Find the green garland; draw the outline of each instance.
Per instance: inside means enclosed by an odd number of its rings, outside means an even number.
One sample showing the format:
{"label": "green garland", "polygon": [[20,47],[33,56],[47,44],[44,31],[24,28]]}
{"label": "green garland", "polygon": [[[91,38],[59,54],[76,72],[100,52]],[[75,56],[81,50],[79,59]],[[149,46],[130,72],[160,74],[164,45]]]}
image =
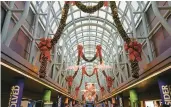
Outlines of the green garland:
{"label": "green garland", "polygon": [[82,1],[75,1],[76,6],[81,10],[86,13],[93,13],[100,9],[102,6],[103,8],[104,2],[105,1],[102,1],[98,2],[98,4],[94,6],[87,6],[82,3],[80,2]]}
{"label": "green garland", "polygon": [[[124,41],[128,44],[132,41],[131,40],[128,36],[123,27],[118,16],[117,6],[116,5],[115,1],[110,1],[110,7],[112,12],[114,23],[115,21],[116,27],[121,36]],[[139,76],[138,70],[139,71],[138,61],[131,61],[130,64],[131,62],[132,73],[132,77],[136,78],[140,77]]]}
{"label": "green garland", "polygon": [[130,42],[130,39],[127,35],[127,34],[124,29],[121,23],[119,18],[118,13],[117,7],[115,1],[110,1],[110,7],[112,12],[114,23],[115,21],[116,27],[117,29],[124,41],[128,43]]}
{"label": "green garland", "polygon": [[66,2],[64,5],[64,8],[62,10],[62,14],[59,26],[52,40],[51,41],[52,46],[54,46],[60,38],[64,28],[66,24],[67,17],[69,9],[69,3],[68,2],[70,1]]}
{"label": "green garland", "polygon": [[82,57],[85,61],[90,62],[92,62],[97,58],[96,53],[92,59],[87,59],[83,53],[83,57]]}

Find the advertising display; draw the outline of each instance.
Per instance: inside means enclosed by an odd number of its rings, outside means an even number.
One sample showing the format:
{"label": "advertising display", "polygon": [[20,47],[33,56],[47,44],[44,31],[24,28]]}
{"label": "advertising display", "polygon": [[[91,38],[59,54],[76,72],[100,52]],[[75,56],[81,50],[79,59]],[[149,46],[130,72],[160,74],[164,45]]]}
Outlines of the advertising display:
{"label": "advertising display", "polygon": [[12,86],[10,95],[8,107],[20,107],[22,98],[23,91],[24,85],[24,79],[20,78],[16,78],[14,85]]}
{"label": "advertising display", "polygon": [[160,90],[160,94],[162,101],[163,104],[170,105],[171,107],[171,82],[169,82],[169,80],[167,78],[161,77],[158,79],[158,83]]}

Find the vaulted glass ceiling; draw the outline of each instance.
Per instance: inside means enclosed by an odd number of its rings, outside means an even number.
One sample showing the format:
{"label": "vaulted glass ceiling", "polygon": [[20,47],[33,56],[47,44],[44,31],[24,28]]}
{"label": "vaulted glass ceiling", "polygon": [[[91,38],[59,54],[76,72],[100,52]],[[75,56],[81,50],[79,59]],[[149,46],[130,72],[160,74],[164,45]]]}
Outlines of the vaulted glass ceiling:
{"label": "vaulted glass ceiling", "polygon": [[[77,46],[78,44],[82,44],[84,49],[85,56],[88,58],[92,58],[94,56],[96,49],[96,45],[100,44],[102,47],[102,53],[104,64],[112,66],[116,63],[117,63],[117,59],[118,55],[122,52],[123,46],[123,41],[120,37],[117,30],[116,29],[112,16],[110,7],[103,7],[98,11],[92,14],[85,13],[83,12],[75,6],[70,6],[68,17],[66,22],[66,26],[62,35],[62,38],[59,40],[58,45],[62,47],[57,50],[61,53],[63,52],[65,54],[62,54],[67,66],[72,66],[76,65],[77,57],[78,56],[77,51]],[[119,16],[125,30],[131,38],[132,36],[133,38],[133,29],[134,29],[141,18],[140,14],[135,14],[132,12],[140,11],[150,3],[146,1],[116,1],[119,11]],[[49,36],[51,36],[56,32],[61,16],[61,11],[64,4],[64,2],[62,1],[42,1],[38,2],[34,1],[32,3],[33,8],[35,7],[41,9],[41,13],[48,13],[50,10],[49,15],[41,15],[40,17],[40,21],[45,28],[49,23]],[[86,65],[87,71],[90,75],[92,72],[94,65],[100,64],[98,59],[91,63],[83,61],[82,59],[80,65]],[[83,83],[86,82],[92,82],[97,83],[96,78],[96,76],[89,77],[85,76],[84,75]],[[86,5],[96,5],[98,1],[83,1],[82,3]],[[79,72],[75,80],[75,86],[76,86],[80,83],[81,73],[82,72]],[[110,71],[118,72],[113,70],[114,68],[112,69],[108,69],[106,73],[110,75],[114,75],[112,74],[114,73]],[[102,79],[100,84],[105,84],[105,83],[104,79]],[[73,73],[73,71],[68,70],[68,75]],[[125,71],[123,74],[120,70],[122,76],[127,75]],[[102,78],[104,78],[101,73],[99,73],[101,79]],[[122,62],[126,62],[125,58]],[[82,89],[85,87],[82,85]],[[117,78],[116,75],[115,78]],[[48,8],[51,7],[50,9]]]}

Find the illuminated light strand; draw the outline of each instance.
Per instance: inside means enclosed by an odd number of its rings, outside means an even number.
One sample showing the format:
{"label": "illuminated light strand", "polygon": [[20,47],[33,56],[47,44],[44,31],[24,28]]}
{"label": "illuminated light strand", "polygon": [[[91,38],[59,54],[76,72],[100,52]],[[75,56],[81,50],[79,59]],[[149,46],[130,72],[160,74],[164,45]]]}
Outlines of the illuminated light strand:
{"label": "illuminated light strand", "polygon": [[[34,78],[34,77],[28,75],[19,70],[17,70],[17,69],[10,66],[9,65],[2,62],[0,62],[0,64],[18,73],[22,75],[35,81],[51,89],[53,89],[53,90],[58,92],[66,96],[75,100],[77,99],[75,99],[72,97],[58,90],[51,86],[50,86],[43,82],[39,80]],[[77,101],[78,101],[79,100],[77,100]]]}

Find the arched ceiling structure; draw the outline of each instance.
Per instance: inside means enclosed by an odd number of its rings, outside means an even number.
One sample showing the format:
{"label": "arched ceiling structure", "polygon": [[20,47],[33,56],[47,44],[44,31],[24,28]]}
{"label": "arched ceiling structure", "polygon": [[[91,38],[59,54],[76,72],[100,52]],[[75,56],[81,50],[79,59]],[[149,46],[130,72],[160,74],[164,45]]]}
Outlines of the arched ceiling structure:
{"label": "arched ceiling structure", "polygon": [[[68,16],[64,30],[62,36],[58,42],[58,46],[63,47],[56,50],[62,53],[62,58],[66,64],[66,66],[72,66],[76,65],[77,57],[77,45],[82,44],[84,48],[84,53],[87,58],[91,58],[94,56],[96,49],[96,45],[100,44],[102,47],[102,53],[104,64],[112,66],[113,68],[106,70],[107,75],[112,75],[115,79],[115,83],[114,88],[120,83],[121,79],[125,80],[128,78],[128,74],[126,70],[124,71],[118,61],[120,57],[119,55],[123,53],[123,41],[116,29],[112,16],[110,7],[103,7],[98,11],[92,14],[85,13],[83,12],[75,6],[70,6]],[[149,2],[143,1],[116,1],[117,6],[119,10],[119,16],[123,26],[126,31],[130,37],[134,37],[134,30],[141,17],[141,14],[135,14],[132,12],[141,11],[149,4]],[[61,17],[61,12],[64,2],[62,1],[43,1],[37,2],[36,1],[32,2],[32,7],[40,8],[42,13],[47,13],[47,15],[40,15],[40,21],[45,28],[48,27],[48,31],[49,35],[53,35],[56,31]],[[94,65],[100,64],[98,59],[93,62],[89,63],[82,60],[80,65],[86,65],[88,74],[92,73]],[[85,76],[82,83],[89,82],[97,83],[96,76],[89,77]],[[74,81],[76,87],[80,83],[81,74],[79,71]],[[86,5],[96,5],[97,1],[88,2],[87,1],[82,2]],[[104,76],[100,73],[99,73],[101,80],[101,84],[105,85]],[[126,63],[128,62],[126,57],[121,57],[122,62]],[[66,75],[73,74],[73,71],[66,71]],[[120,68],[117,67],[117,69],[113,67],[117,63]],[[85,87],[82,85],[82,89]]]}

